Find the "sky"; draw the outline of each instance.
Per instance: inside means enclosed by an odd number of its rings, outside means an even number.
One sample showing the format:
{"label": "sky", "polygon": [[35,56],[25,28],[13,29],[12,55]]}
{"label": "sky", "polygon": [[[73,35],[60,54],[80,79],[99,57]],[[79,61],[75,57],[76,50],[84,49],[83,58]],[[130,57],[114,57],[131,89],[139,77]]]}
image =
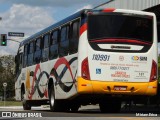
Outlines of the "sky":
{"label": "sky", "polygon": [[[103,3],[107,2],[109,0],[0,0],[0,17],[2,17],[2,19],[0,22],[0,34],[8,34],[8,32],[20,32],[25,33],[25,37],[24,38],[20,37],[10,37],[8,36],[9,39],[13,39],[19,41],[21,41],[26,38],[53,24],[78,11],[86,8],[90,9]],[[15,42],[7,40],[7,46],[0,46],[0,55],[10,55],[8,54],[16,55],[19,44]]]}

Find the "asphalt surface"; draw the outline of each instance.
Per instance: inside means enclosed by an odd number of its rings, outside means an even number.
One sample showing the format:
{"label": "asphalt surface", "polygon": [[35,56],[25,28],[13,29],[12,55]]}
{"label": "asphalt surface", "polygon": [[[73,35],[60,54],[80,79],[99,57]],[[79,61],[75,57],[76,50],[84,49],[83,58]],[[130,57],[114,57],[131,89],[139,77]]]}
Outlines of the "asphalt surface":
{"label": "asphalt surface", "polygon": [[[28,111],[24,111],[21,107],[13,106],[15,107],[0,107],[0,119],[15,120],[13,119],[31,120],[34,118],[32,117],[37,117],[38,120],[55,120],[53,119],[60,120],[64,119],[66,120],[70,120],[75,119],[79,120],[80,119],[82,120],[82,117],[86,120],[92,119],[90,120],[103,120],[107,118],[107,120],[134,120],[132,119],[141,120],[156,120],[160,119],[160,113],[159,115],[160,108],[159,108],[155,106],[145,106],[139,105],[130,107],[126,106],[125,108],[123,105],[121,112],[116,114],[114,113],[101,113],[99,109],[99,106],[97,105],[94,106],[90,105],[91,106],[87,106],[81,107],[77,113],[65,112],[51,112],[47,106],[37,107],[33,107],[32,110]],[[6,116],[6,112],[8,112],[7,114],[12,116]],[[2,116],[3,113],[3,118]]]}

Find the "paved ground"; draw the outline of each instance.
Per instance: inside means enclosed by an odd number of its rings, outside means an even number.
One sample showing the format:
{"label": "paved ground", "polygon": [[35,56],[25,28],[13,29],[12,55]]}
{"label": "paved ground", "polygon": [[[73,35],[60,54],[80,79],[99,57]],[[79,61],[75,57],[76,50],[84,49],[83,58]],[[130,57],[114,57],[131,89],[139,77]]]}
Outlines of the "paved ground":
{"label": "paved ground", "polygon": [[[47,106],[37,107],[33,107],[31,111],[24,111],[21,106],[19,107],[16,106],[12,107],[0,107],[0,117],[2,117],[2,112],[6,112],[5,111],[9,112],[9,115],[11,112],[12,117],[16,117],[16,118],[12,118],[8,117],[4,118],[5,117],[1,118],[0,119],[9,119],[7,120],[14,119],[18,119],[29,120],[33,119],[32,117],[33,113],[35,115],[37,115],[37,117],[41,117],[42,115],[42,118],[37,118],[40,120],[51,120],[57,119],[55,120],[60,120],[65,118],[65,120],[70,120],[74,119],[78,120],[83,118],[83,119],[87,120],[91,119],[92,120],[106,120],[106,116],[107,118],[107,120],[134,120],[132,119],[141,120],[156,120],[160,119],[159,117],[153,117],[153,115],[155,115],[160,116],[159,113],[158,115],[160,109],[153,106],[143,107],[145,106],[132,106],[131,108],[127,107],[122,109],[120,113],[116,114],[110,113],[112,114],[101,113],[99,109],[99,106],[93,106],[89,105],[91,106],[85,106],[80,108],[80,109],[77,113],[63,112],[51,112]],[[17,115],[25,115],[31,118],[24,118],[26,117],[21,118],[17,118],[16,116]],[[136,115],[141,115],[141,117],[136,117]],[[143,117],[144,115],[148,115],[147,117]],[[151,115],[152,115],[152,117],[148,116]],[[46,117],[48,118],[45,118]]]}

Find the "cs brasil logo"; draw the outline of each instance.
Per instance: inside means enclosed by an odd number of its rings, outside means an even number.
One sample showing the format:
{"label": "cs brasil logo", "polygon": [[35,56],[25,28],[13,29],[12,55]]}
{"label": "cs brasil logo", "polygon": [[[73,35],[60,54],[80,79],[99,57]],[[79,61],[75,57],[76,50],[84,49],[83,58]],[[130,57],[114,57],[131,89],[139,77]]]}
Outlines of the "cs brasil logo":
{"label": "cs brasil logo", "polygon": [[147,61],[147,57],[142,56],[138,57],[140,56],[132,56],[132,58],[130,58],[134,61]]}
{"label": "cs brasil logo", "polygon": [[135,61],[138,61],[139,59],[139,57],[137,56],[132,56],[132,58],[131,59]]}

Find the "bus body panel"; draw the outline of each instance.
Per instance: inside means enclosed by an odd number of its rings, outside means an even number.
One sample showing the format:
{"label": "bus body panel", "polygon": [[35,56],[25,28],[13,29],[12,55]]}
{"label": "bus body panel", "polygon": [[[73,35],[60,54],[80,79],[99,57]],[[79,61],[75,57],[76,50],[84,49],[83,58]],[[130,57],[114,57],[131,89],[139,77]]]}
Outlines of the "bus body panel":
{"label": "bus body panel", "polygon": [[[57,69],[57,74],[58,72],[59,77],[62,77],[60,81],[54,77],[52,78],[56,79],[55,82],[56,99],[66,99],[70,98],[75,95],[77,94],[77,84],[76,86],[77,82],[76,83],[77,75],[77,53],[75,54],[65,57],[67,63],[65,63],[63,59],[62,58],[58,58],[63,60],[61,60],[62,62]],[[59,85],[56,85],[57,84]]]}
{"label": "bus body panel", "polygon": [[[48,83],[50,78],[53,79],[54,82],[55,94],[56,99],[66,99],[71,97],[77,94],[76,80],[77,76],[77,54],[73,54],[68,57],[64,58],[61,58],[54,60],[49,61],[35,65],[29,67],[23,68],[21,74],[20,74],[18,79],[15,84],[16,88],[16,98],[17,100],[21,100],[21,88],[22,84],[24,84],[25,90],[25,99],[28,100],[45,100],[49,98],[48,93]],[[59,76],[57,76],[51,71],[56,70],[56,74]],[[55,63],[56,64],[58,65],[56,69],[55,67]],[[64,59],[67,61],[65,62],[64,63]]]}
{"label": "bus body panel", "polygon": [[[83,79],[82,77],[78,77],[78,93],[81,94],[101,94],[106,95],[104,94],[113,95],[138,95],[149,96],[153,96],[157,94],[157,86],[158,88],[157,82],[158,80],[153,81],[155,82],[141,82],[137,83],[127,82],[110,82],[95,80],[94,81],[90,80]],[[117,86],[116,90],[115,87],[115,86]]]}
{"label": "bus body panel", "polygon": [[[152,62],[152,54],[153,48],[147,53],[131,53],[133,54],[127,53],[113,53],[97,51],[94,51],[92,48],[88,47],[89,55],[88,53],[89,67],[91,71],[92,69],[92,72],[90,72],[91,80],[109,81],[122,82],[149,82],[151,70]],[[146,69],[147,68],[149,69]]]}
{"label": "bus body panel", "polygon": [[22,100],[21,99],[21,82],[19,78],[21,76],[19,76],[16,81],[15,84],[15,99],[18,101]]}
{"label": "bus body panel", "polygon": [[[21,100],[21,97],[22,85],[24,85],[26,100],[49,100],[49,97],[48,82],[53,80],[53,82],[55,93],[55,98],[58,99],[67,99],[72,97],[73,96],[77,95],[77,86],[76,88],[77,82],[77,73],[78,65],[77,67],[78,62],[77,58],[78,54],[73,52],[71,56],[68,52],[68,55],[65,56],[60,58],[59,57],[53,60],[49,60],[45,62],[39,64],[33,65],[27,67],[23,67],[20,71],[21,72],[18,76],[15,83],[15,95],[16,100]],[[20,43],[20,47],[19,51],[23,46],[23,50],[25,45],[33,41],[38,37],[42,37],[43,38],[46,33],[50,33],[56,29],[61,29],[61,26],[63,26],[67,24],[71,25],[71,23],[77,21],[81,22],[81,16],[84,12],[86,10],[82,10],[78,12],[57,23],[52,25],[45,29],[31,36]],[[17,56],[19,54],[18,50]],[[23,80],[20,78],[24,78]]]}
{"label": "bus body panel", "polygon": [[[93,93],[100,94],[100,93],[107,94],[116,94],[139,95],[156,95],[157,91],[157,87],[158,81],[156,78],[153,82],[150,82],[151,73],[152,69],[153,62],[157,63],[158,48],[157,47],[157,35],[156,18],[154,14],[152,13],[138,11],[128,10],[121,10],[117,9],[113,12],[127,13],[131,13],[135,14],[153,16],[153,42],[147,52],[139,52],[141,53],[135,52],[108,52],[104,51],[96,50],[90,45],[88,38],[88,30],[86,29],[82,34],[80,37],[80,44],[79,48],[84,48],[79,50],[80,53],[85,53],[79,56],[79,60],[78,65],[79,66],[78,71],[78,92],[81,94],[87,93],[88,94],[90,93],[95,94]],[[90,79],[84,79],[82,76],[82,65],[85,58],[89,59],[88,60],[88,64],[89,72]],[[145,46],[141,45],[123,44],[118,44],[118,48],[119,46],[123,46],[124,48],[129,47],[133,50],[139,50],[143,48]],[[96,42],[101,49],[107,49],[107,48],[111,49],[111,46],[117,46],[116,42],[112,44],[108,44],[106,43],[104,44]]]}

